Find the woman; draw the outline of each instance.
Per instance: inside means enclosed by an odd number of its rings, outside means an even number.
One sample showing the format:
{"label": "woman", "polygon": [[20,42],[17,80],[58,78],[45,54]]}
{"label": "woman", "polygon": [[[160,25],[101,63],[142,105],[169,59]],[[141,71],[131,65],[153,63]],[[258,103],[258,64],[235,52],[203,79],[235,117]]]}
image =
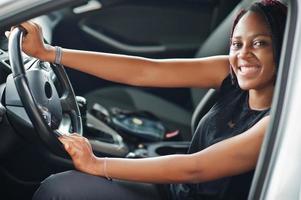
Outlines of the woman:
{"label": "woman", "polygon": [[[253,4],[248,10],[240,12],[235,21],[232,29],[230,51],[229,56],[219,56],[197,59],[185,59],[155,60],[136,57],[63,49],[44,45],[39,27],[35,24],[28,22],[21,24],[28,32],[23,43],[23,50],[28,54],[46,61],[60,63],[64,65],[105,79],[137,86],[186,87],[219,88],[219,100],[200,122],[193,139],[189,150],[189,154],[164,156],[155,158],[135,159],[111,158],[99,158],[94,155],[87,139],[77,135],[63,136],[59,138],[70,155],[77,170],[82,172],[72,171],[66,172],[52,176],[45,180],[34,196],[35,199],[137,199],[155,199],[160,198],[156,192],[142,184],[133,182],[160,183],[171,183],[164,198],[177,199],[246,199],[259,153],[262,140],[270,119],[269,112],[272,100],[275,80],[278,66],[286,16],[286,7],[277,1],[269,0]],[[131,182],[109,181],[97,176],[129,181]],[[123,74],[117,72],[123,69]]]}

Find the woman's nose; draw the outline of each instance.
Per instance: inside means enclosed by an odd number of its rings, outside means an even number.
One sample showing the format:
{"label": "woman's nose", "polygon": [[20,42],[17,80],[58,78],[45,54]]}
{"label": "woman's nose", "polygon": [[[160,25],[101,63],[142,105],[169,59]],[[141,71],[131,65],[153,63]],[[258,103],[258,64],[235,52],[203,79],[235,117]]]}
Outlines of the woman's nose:
{"label": "woman's nose", "polygon": [[250,48],[246,46],[243,46],[238,53],[238,58],[247,58],[252,57],[253,54]]}

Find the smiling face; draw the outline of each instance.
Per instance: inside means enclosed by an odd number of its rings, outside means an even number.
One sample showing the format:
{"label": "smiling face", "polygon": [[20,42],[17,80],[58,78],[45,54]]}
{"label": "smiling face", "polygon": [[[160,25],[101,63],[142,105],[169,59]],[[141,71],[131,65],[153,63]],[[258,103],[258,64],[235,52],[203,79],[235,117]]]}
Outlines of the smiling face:
{"label": "smiling face", "polygon": [[275,79],[275,74],[276,70],[273,52],[272,37],[264,18],[260,14],[253,12],[249,11],[240,19],[235,28],[233,34],[231,42],[230,53],[229,60],[233,70],[236,75],[238,83],[241,89],[246,90],[254,89],[255,90],[263,90],[269,88],[273,88],[274,83]]}

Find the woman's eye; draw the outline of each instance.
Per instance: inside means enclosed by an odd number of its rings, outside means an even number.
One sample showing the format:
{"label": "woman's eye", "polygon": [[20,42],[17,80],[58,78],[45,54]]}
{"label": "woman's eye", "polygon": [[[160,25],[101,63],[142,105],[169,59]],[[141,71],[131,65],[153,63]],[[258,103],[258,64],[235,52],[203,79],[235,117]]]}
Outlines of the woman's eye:
{"label": "woman's eye", "polygon": [[237,49],[238,49],[243,45],[239,42],[232,42],[232,45],[231,43],[232,48]]}
{"label": "woman's eye", "polygon": [[266,46],[264,45],[266,45],[266,42],[264,41],[256,41],[252,44],[256,47]]}

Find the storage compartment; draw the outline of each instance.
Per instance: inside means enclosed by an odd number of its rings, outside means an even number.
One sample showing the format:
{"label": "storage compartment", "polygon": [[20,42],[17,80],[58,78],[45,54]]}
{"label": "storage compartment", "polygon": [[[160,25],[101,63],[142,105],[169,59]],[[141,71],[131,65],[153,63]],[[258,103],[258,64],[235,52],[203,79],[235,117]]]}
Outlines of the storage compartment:
{"label": "storage compartment", "polygon": [[189,141],[185,141],[181,142],[164,142],[154,143],[148,146],[148,153],[150,157],[160,156],[174,154],[186,154],[189,147],[190,143]]}

